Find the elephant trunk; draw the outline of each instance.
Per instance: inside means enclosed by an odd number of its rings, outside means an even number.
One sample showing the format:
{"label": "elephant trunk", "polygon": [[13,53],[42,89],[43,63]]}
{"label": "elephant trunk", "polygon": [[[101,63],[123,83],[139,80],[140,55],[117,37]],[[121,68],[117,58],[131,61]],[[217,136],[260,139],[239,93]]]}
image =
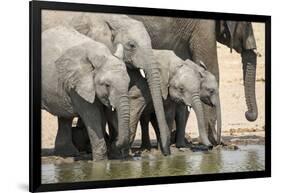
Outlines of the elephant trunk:
{"label": "elephant trunk", "polygon": [[123,148],[128,148],[129,144],[129,99],[127,95],[123,95],[125,96],[121,96],[119,102],[118,106],[116,107],[118,120],[118,134],[116,142],[116,147],[120,149]]}
{"label": "elephant trunk", "polygon": [[219,95],[218,98],[216,106],[216,110],[217,124],[217,138],[216,136],[217,140],[217,141],[218,146],[221,142],[221,128],[222,124],[221,117],[221,108],[220,104]]}
{"label": "elephant trunk", "polygon": [[243,75],[244,83],[245,97],[248,110],[245,114],[245,118],[246,117],[248,121],[254,121],[256,120],[258,115],[258,111],[256,101],[255,85],[256,73],[256,64],[257,56],[253,49],[249,49],[251,50],[244,50],[241,54],[243,66]]}
{"label": "elephant trunk", "polygon": [[207,146],[211,146],[211,144],[208,138],[205,125],[204,119],[204,115],[203,108],[200,98],[199,93],[197,93],[192,95],[192,106],[196,115],[197,121],[199,132],[199,136],[201,143],[202,143]]}
{"label": "elephant trunk", "polygon": [[157,69],[157,63],[153,63],[143,70],[145,70],[145,73],[147,77],[147,80],[152,98],[153,104],[155,111],[159,128],[160,132],[160,145],[163,155],[170,155],[170,147],[169,149],[170,141],[170,133],[167,125],[166,120],[164,113],[164,109],[163,104],[160,83],[161,83],[160,76],[160,72],[158,67]]}

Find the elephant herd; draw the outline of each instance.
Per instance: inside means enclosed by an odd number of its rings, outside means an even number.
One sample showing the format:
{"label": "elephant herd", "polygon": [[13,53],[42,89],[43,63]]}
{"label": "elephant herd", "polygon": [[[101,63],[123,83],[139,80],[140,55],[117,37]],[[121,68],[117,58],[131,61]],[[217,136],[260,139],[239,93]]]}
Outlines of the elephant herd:
{"label": "elephant herd", "polygon": [[[199,143],[207,148],[221,143],[221,110],[219,92],[219,71],[216,46],[216,40],[241,54],[242,61],[246,103],[248,109],[245,114],[248,121],[256,121],[258,114],[255,93],[256,55],[256,45],[251,22],[227,21],[130,15],[52,11],[42,11],[42,108],[58,117],[58,130],[55,142],[54,154],[61,156],[78,156],[83,151],[91,152],[93,161],[111,158],[124,158],[128,156],[135,137],[137,126],[140,121],[142,132],[142,148],[151,149],[148,127],[149,121],[153,125],[159,146],[163,155],[169,155],[171,140],[175,143],[178,148],[188,146],[185,136],[185,130],[190,110],[193,109],[196,115],[199,132]],[[76,128],[72,127],[74,117],[79,117]],[[171,133],[175,129],[175,139],[171,139]]]}

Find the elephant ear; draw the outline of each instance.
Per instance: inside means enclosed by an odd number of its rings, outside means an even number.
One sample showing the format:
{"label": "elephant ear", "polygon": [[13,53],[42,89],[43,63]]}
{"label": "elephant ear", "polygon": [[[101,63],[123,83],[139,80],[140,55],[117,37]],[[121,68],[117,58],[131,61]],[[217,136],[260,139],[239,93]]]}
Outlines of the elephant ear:
{"label": "elephant ear", "polygon": [[257,48],[255,39],[253,29],[251,22],[247,22],[245,26],[243,37],[243,48],[247,50],[254,49],[256,49]]}
{"label": "elephant ear", "polygon": [[169,79],[170,73],[169,75],[169,70],[168,66],[166,66],[162,65],[160,69],[160,74],[161,84],[161,88],[162,96],[166,101],[168,94],[169,83]]}
{"label": "elephant ear", "polygon": [[89,103],[93,103],[95,99],[95,95],[94,74],[94,67],[88,58],[81,59],[81,55],[86,55],[83,53],[81,53],[81,50],[74,48],[76,49],[70,49],[65,52],[62,56],[55,61],[56,67],[58,72],[59,80],[59,84],[67,93],[71,90],[75,90],[79,95]]}
{"label": "elephant ear", "polygon": [[230,51],[232,52],[233,45],[233,41],[235,33],[236,28],[237,26],[237,22],[233,21],[229,21],[221,20],[222,21],[217,21],[216,26],[216,33],[217,41],[219,41],[221,43],[230,47]]}
{"label": "elephant ear", "polygon": [[92,27],[91,24],[90,20],[88,16],[89,15],[83,14],[81,14],[76,17],[75,17],[71,20],[70,25],[73,26],[74,29],[81,33],[85,35],[89,35],[88,34],[90,31]]}
{"label": "elephant ear", "polygon": [[111,23],[107,21],[105,21],[105,23],[108,27],[111,32],[111,41],[114,42],[116,36],[118,32],[117,33],[117,29],[112,21]]}
{"label": "elephant ear", "polygon": [[230,36],[229,40],[230,42],[229,41],[230,48],[231,53],[232,51],[233,45],[233,41],[235,33],[236,28],[237,26],[237,22],[233,21],[226,21],[226,26],[228,30]]}
{"label": "elephant ear", "polygon": [[201,78],[204,79],[206,77],[207,67],[204,63],[204,62],[200,60],[199,62],[199,66],[198,71]]}

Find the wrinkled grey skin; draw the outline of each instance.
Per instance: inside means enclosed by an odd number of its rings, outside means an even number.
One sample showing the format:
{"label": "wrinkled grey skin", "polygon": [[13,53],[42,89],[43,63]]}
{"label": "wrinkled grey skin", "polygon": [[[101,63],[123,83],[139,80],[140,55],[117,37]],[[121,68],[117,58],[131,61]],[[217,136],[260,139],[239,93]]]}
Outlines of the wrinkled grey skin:
{"label": "wrinkled grey skin", "polygon": [[[151,38],[153,49],[165,49],[172,50],[180,57],[184,60],[189,58],[198,64],[202,60],[206,65],[208,70],[214,75],[219,83],[219,71],[216,45],[216,41],[220,42],[241,54],[243,69],[245,93],[246,102],[248,110],[245,114],[247,120],[252,121],[256,120],[258,113],[256,102],[255,87],[256,61],[256,52],[255,54],[256,45],[253,31],[252,24],[248,22],[220,21],[197,19],[176,18],[148,16],[130,16],[133,18],[143,22]],[[208,132],[214,130],[216,119],[214,109],[204,105],[205,122]]]}
{"label": "wrinkled grey skin", "polygon": [[[69,25],[81,33],[95,40],[103,43],[108,46],[112,53],[116,53],[116,50],[120,50],[124,53],[121,59],[123,59],[128,67],[132,69],[143,70],[146,76],[146,80],[148,83],[152,98],[153,104],[156,110],[157,120],[160,128],[161,148],[163,155],[169,155],[170,153],[169,144],[170,138],[167,124],[165,118],[162,99],[161,100],[160,77],[158,66],[152,52],[151,40],[143,24],[140,22],[124,15],[114,14],[80,13],[81,14],[70,12],[60,12],[58,11],[54,14],[43,14],[43,30],[51,27],[59,23],[63,23],[65,25]],[[51,18],[56,18],[53,22]]]}
{"label": "wrinkled grey skin", "polygon": [[[166,115],[166,119],[171,132],[174,128],[173,127],[174,121],[176,121],[176,146],[181,147],[186,146],[185,139],[185,130],[186,120],[183,122],[184,119],[187,119],[189,112],[187,106],[192,107],[196,114],[199,131],[200,142],[207,146],[211,146],[206,131],[204,120],[204,115],[201,101],[210,106],[215,108],[218,119],[217,128],[218,132],[214,132],[219,135],[212,137],[220,142],[221,124],[221,113],[219,97],[218,86],[216,79],[211,73],[206,70],[204,64],[198,65],[189,60],[183,61],[171,51],[159,50],[155,50],[154,54],[161,65],[161,71],[162,89],[164,92],[163,98],[165,99],[164,103],[164,107]],[[141,117],[140,121],[142,129],[142,148],[150,148],[148,129],[148,123],[151,122],[155,129],[157,137],[158,135],[158,126],[154,119],[155,117],[153,108],[151,105],[147,105]],[[176,116],[176,113],[180,113],[181,114]],[[182,118],[183,120],[175,120]],[[180,111],[176,111],[180,109]]]}
{"label": "wrinkled grey skin", "polygon": [[129,134],[129,104],[128,93],[129,79],[124,62],[112,55],[110,51],[106,46],[87,37],[77,32],[76,30],[62,26],[58,26],[47,30],[42,33],[42,108],[58,117],[58,131],[55,143],[55,154],[63,156],[75,156],[79,153],[72,142],[72,132],[71,127],[73,118],[79,115],[85,124],[90,139],[91,147],[93,154],[93,160],[107,159],[107,150],[104,138],[104,130],[105,124],[103,112],[104,106],[116,109],[118,116],[118,136],[114,144],[120,149],[128,146]]}
{"label": "wrinkled grey skin", "polygon": [[[220,142],[221,124],[221,113],[219,97],[218,86],[216,79],[211,73],[206,70],[204,64],[198,65],[189,60],[183,61],[172,52],[174,51],[162,50],[154,50],[154,54],[160,66],[162,96],[164,100],[165,115],[170,131],[174,130],[173,125],[175,119],[180,119],[176,125],[177,129],[176,143],[177,147],[185,147],[187,146],[185,138],[185,127],[189,112],[187,106],[193,107],[195,111],[198,123],[200,142],[207,146],[212,146],[207,136],[204,121],[204,115],[202,106],[202,102],[215,108],[218,119],[217,127],[217,131],[212,133],[214,139]],[[142,148],[147,149],[151,147],[149,138],[148,125],[149,121],[151,121],[156,133],[158,141],[160,137],[159,130],[150,94],[148,91],[148,86],[144,78],[135,70],[127,69],[131,80],[129,92],[130,102],[130,144],[133,143],[135,136],[138,122],[140,121],[142,130]],[[113,113],[107,110],[106,116],[109,129],[109,136],[111,142],[115,137],[116,120]],[[176,113],[181,113],[180,115],[176,116]],[[217,136],[213,135],[217,132]],[[180,108],[179,112],[176,111]]]}

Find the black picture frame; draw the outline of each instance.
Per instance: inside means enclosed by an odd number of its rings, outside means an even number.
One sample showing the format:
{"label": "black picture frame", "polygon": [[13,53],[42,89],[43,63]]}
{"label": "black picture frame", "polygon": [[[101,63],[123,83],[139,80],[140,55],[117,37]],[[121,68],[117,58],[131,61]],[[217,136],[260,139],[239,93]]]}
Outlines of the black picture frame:
{"label": "black picture frame", "polygon": [[[29,1],[30,19],[30,57],[30,95],[29,102],[30,106],[29,117],[30,129],[29,160],[29,192],[48,191],[70,190],[83,189],[133,186],[159,184],[207,181],[237,179],[271,177],[271,17],[263,15],[253,15],[243,14],[223,13],[177,10],[133,7],[98,5],[90,4],[70,3],[39,1]],[[146,178],[103,181],[85,182],[62,183],[50,184],[41,184],[41,129],[37,129],[41,127],[41,64],[41,49],[41,9],[56,10],[63,10],[87,12],[122,13],[123,14],[148,15],[160,16],[214,19],[235,20],[239,20],[255,22],[261,22],[265,23],[265,80],[265,139],[265,171],[260,171],[207,174],[183,176],[173,176]]]}

